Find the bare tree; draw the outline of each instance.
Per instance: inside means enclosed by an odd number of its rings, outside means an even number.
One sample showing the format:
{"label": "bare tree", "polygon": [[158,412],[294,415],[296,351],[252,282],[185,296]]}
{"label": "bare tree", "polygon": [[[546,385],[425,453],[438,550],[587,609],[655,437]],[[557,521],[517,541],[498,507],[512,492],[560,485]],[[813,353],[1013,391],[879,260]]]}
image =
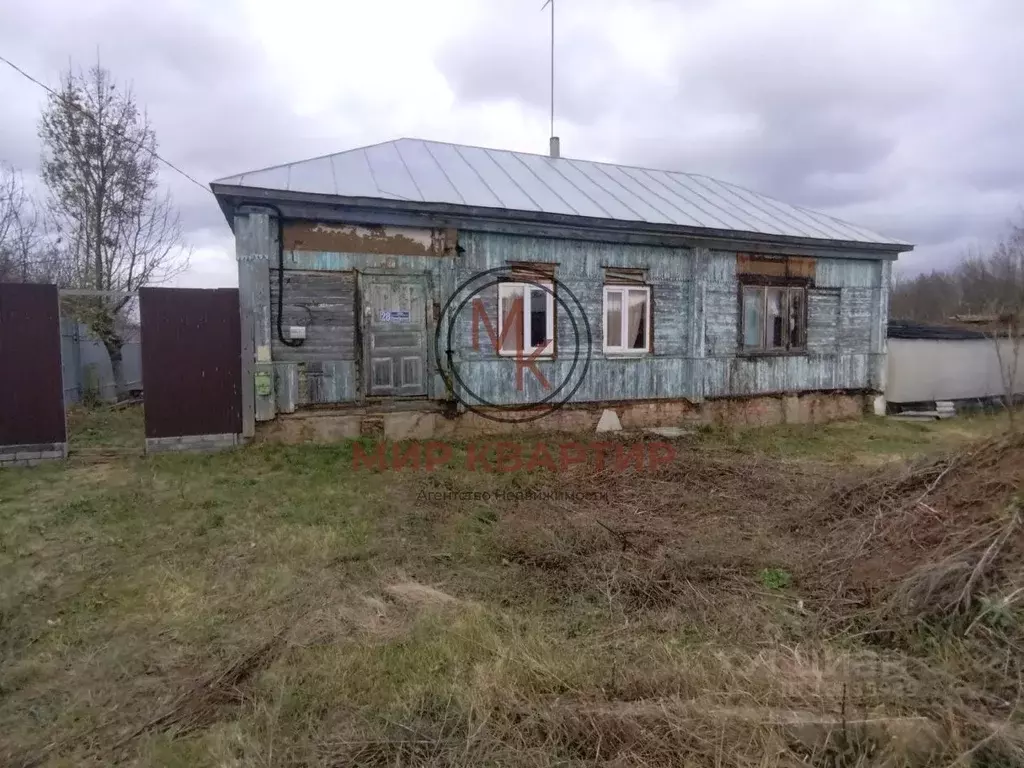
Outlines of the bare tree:
{"label": "bare tree", "polygon": [[978,325],[992,341],[1001,379],[1001,399],[1008,412],[1011,430],[1016,429],[1016,401],[1024,387],[1024,375],[1020,372],[1024,364],[1024,238],[1024,209],[991,249],[985,252],[974,250],[966,254],[960,262],[948,270],[927,273],[894,281],[890,303],[890,316],[896,319],[941,323],[969,321]]}
{"label": "bare tree", "polygon": [[971,260],[963,265],[969,273],[978,277],[978,282],[984,286],[982,294],[973,299],[980,303],[986,296],[994,328],[990,335],[994,347],[1003,389],[1003,400],[1008,416],[1011,432],[1016,429],[1016,401],[1018,390],[1024,383],[1019,378],[1022,359],[1021,350],[1024,333],[1024,220],[1011,225],[1007,233],[997,244],[991,255],[986,259]]}
{"label": "bare tree", "polygon": [[21,175],[13,167],[0,165],[0,282],[28,282],[38,277],[38,261],[43,242],[40,217],[35,203],[25,189]]}
{"label": "bare tree", "polygon": [[88,323],[109,352],[118,393],[125,391],[122,367],[123,327],[133,307],[133,295],[143,286],[164,281],[187,267],[187,254],[183,253],[181,223],[169,193],[160,191],[155,134],[145,113],[140,111],[130,88],[116,85],[108,71],[98,65],[85,72],[67,71],[56,94],[51,96],[41,118],[39,132],[43,145],[42,177],[49,191],[48,207],[56,229],[57,258],[56,275],[62,286],[94,290],[97,295],[75,300],[67,306],[79,320]]}
{"label": "bare tree", "polygon": [[957,277],[953,272],[933,271],[910,278],[897,276],[893,284],[890,302],[890,315],[895,319],[942,323],[961,305],[961,292]]}

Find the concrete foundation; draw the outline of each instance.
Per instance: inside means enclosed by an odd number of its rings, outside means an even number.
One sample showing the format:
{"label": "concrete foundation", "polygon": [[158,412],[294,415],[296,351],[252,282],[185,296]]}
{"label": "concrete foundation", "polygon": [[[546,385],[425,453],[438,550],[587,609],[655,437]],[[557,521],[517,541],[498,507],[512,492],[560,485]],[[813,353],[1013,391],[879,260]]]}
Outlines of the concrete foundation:
{"label": "concrete foundation", "polygon": [[157,438],[146,438],[146,454],[187,452],[208,453],[231,449],[245,443],[242,435],[228,433]]}
{"label": "concrete foundation", "polygon": [[816,424],[861,418],[872,402],[874,395],[848,392],[817,392],[789,395],[712,399],[699,404],[684,400],[584,404],[563,407],[539,420],[517,424],[494,421],[474,412],[446,413],[441,404],[425,401],[418,404],[404,402],[392,404],[402,410],[390,411],[386,403],[345,408],[301,410],[259,425],[256,439],[274,442],[295,443],[309,442],[326,443],[362,437],[387,440],[461,439],[484,435],[519,434],[559,432],[568,433],[594,433],[605,410],[614,411],[625,431],[667,427],[691,427],[701,425],[744,427],[768,426],[780,424]]}
{"label": "concrete foundation", "polygon": [[53,443],[24,444],[16,445],[0,445],[0,467],[21,467],[34,466],[44,462],[67,459],[68,448],[66,442]]}

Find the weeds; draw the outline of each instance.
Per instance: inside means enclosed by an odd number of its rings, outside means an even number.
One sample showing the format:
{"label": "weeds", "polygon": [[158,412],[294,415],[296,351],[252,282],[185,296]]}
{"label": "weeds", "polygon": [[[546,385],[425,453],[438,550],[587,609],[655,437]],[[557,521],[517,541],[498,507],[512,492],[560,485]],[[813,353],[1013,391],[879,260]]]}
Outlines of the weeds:
{"label": "weeds", "polygon": [[[97,431],[89,436],[105,463],[0,473],[0,763],[11,764],[476,766],[689,765],[725,766],[1020,765],[1024,759],[1021,713],[1024,583],[1020,493],[1024,446],[1007,438],[973,443],[948,426],[872,421],[857,425],[735,433],[703,429],[692,444],[679,444],[678,461],[649,474],[577,471],[485,477],[447,468],[437,473],[351,471],[352,446],[256,446],[221,456],[105,457]],[[438,483],[464,488],[483,481],[510,487],[602,490],[607,504],[418,502],[420,491]],[[921,442],[953,451],[864,470]],[[958,426],[973,435],[989,421]]]}
{"label": "weeds", "polygon": [[792,583],[792,575],[787,571],[780,568],[765,568],[759,574],[759,578],[763,586],[768,589],[777,590],[781,590],[789,588]]}

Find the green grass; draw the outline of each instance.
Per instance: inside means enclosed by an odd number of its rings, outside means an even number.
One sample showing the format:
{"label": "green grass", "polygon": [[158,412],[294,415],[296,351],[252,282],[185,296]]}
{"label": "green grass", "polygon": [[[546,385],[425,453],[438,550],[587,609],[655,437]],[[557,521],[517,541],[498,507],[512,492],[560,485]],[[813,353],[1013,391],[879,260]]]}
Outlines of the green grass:
{"label": "green grass", "polygon": [[791,586],[792,582],[792,577],[790,573],[784,569],[778,568],[765,568],[758,574],[762,585],[768,589],[778,590],[785,589]]}
{"label": "green grass", "polygon": [[[771,733],[737,715],[746,707],[834,710],[844,692],[874,681],[874,669],[860,677],[850,665],[870,651],[831,642],[818,631],[817,619],[791,601],[793,558],[784,534],[720,516],[744,499],[726,495],[701,519],[702,503],[685,509],[675,572],[651,572],[640,550],[656,520],[630,505],[563,512],[543,505],[418,502],[424,487],[532,487],[588,480],[521,473],[480,477],[453,466],[434,473],[352,471],[352,444],[253,447],[219,455],[115,456],[100,463],[84,461],[0,473],[0,764],[65,765],[127,763],[152,766],[592,764],[605,756],[623,761],[673,764],[663,753],[739,765],[776,746]],[[940,449],[999,429],[999,419],[991,417],[923,425],[879,420],[823,427],[701,433],[697,446],[732,453],[741,464],[756,455],[841,463]],[[74,412],[72,446],[86,452],[125,448],[141,437],[140,410]],[[589,523],[586,515],[614,521],[622,540]],[[687,728],[661,726],[677,705]],[[662,702],[648,721],[634,710],[646,701]]]}
{"label": "green grass", "polygon": [[938,421],[902,421],[889,418],[868,417],[855,421],[846,421],[820,425],[788,425],[758,429],[741,429],[711,428],[700,432],[701,444],[710,447],[722,447],[742,453],[794,458],[817,459],[838,463],[873,464],[888,460],[912,457],[930,451],[949,449],[967,440],[980,438],[1004,430],[1008,420],[1003,413],[991,413]]}
{"label": "green grass", "polygon": [[68,410],[67,419],[69,442],[69,450],[72,455],[93,455],[99,452],[111,453],[140,454],[144,451],[144,413],[142,404],[119,407],[101,406],[90,408],[77,406]]}

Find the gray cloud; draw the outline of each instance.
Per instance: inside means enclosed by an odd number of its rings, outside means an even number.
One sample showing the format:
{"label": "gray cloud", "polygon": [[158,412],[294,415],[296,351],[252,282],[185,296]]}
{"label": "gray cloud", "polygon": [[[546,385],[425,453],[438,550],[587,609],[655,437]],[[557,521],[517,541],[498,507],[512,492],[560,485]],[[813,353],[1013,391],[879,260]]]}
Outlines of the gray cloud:
{"label": "gray cloud", "polygon": [[[572,140],[563,144],[568,155],[593,154],[628,163],[704,173],[743,184],[788,201],[829,212],[916,242],[922,247],[903,260],[910,271],[949,261],[964,243],[995,237],[1024,193],[1024,146],[1019,141],[1019,126],[1024,124],[1024,93],[1015,84],[1024,61],[1019,43],[1024,27],[1024,6],[992,0],[968,5],[857,3],[760,3],[726,0],[697,7],[659,5],[660,22],[679,45],[658,72],[643,72],[611,45],[601,29],[572,17],[614,12],[615,2],[601,2],[581,8],[562,3],[561,15],[568,17],[559,38],[559,119]],[[506,25],[518,23],[495,12],[470,26],[438,62],[459,100],[517,99],[527,109],[543,112],[545,53],[539,44],[510,43]]]}
{"label": "gray cloud", "polygon": [[[1017,136],[1024,121],[1024,93],[1015,83],[1024,67],[1024,4],[1001,0],[940,4],[925,0],[695,0],[682,3],[665,0],[557,0],[557,128],[569,156],[704,173],[917,242],[920,249],[902,261],[909,271],[949,262],[967,245],[993,237],[1024,200],[1024,147]],[[310,0],[292,9],[257,2],[189,0],[142,3],[131,0],[35,0],[0,4],[0,51],[52,85],[71,61],[82,67],[97,59],[131,85],[156,126],[161,152],[204,184],[217,177],[406,135],[544,151],[548,104],[548,18],[537,2],[500,3],[442,0],[430,5],[431,30],[413,28],[425,18],[412,0],[394,0],[390,10],[317,6]],[[231,237],[212,196],[167,169],[161,173],[180,207],[190,242],[204,254],[194,270],[200,283],[211,274],[230,275]],[[7,70],[0,70],[5,103],[0,128],[0,160],[20,166],[32,180],[40,156],[36,128],[44,93]],[[332,25],[339,31],[307,42],[295,31]],[[372,42],[342,62],[344,52],[361,42],[368,35]]]}
{"label": "gray cloud", "polygon": [[[48,84],[57,85],[61,72],[69,67],[87,68],[98,60],[132,90],[156,128],[160,153],[204,185],[214,178],[272,162],[290,160],[308,153],[312,142],[303,122],[294,120],[286,100],[279,102],[272,95],[287,92],[287,81],[268,65],[258,41],[245,34],[242,3],[185,0],[153,4],[119,0],[79,3],[42,0],[28,4],[0,7],[0,40],[4,53]],[[164,166],[160,176],[173,193],[187,231],[188,246],[232,253],[230,232],[212,195]],[[15,115],[8,114],[0,144],[5,160],[33,172],[41,152],[35,131],[45,94],[23,80],[14,87],[25,98],[14,101]],[[5,82],[14,73],[3,71]]]}

